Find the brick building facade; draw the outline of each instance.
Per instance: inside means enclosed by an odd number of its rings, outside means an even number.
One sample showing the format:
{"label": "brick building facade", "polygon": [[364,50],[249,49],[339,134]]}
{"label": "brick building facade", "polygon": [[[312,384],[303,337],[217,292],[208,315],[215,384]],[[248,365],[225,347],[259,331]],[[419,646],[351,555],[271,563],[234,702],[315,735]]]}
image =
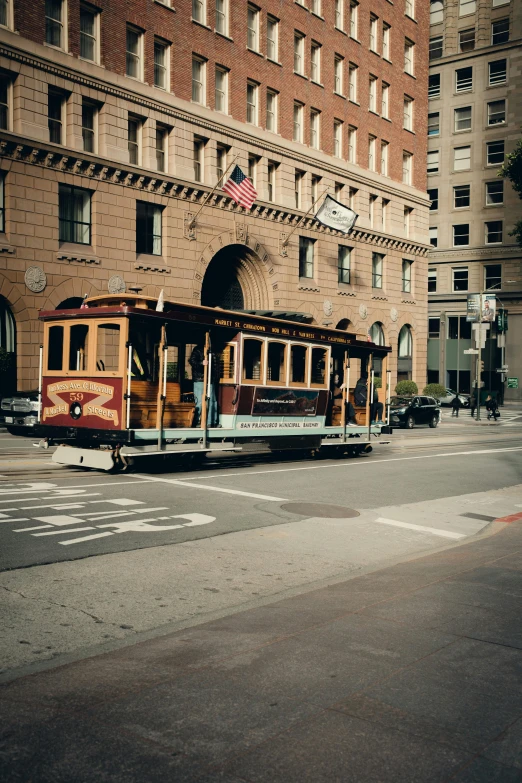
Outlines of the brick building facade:
{"label": "brick building facade", "polygon": [[[392,345],[392,379],[412,377],[422,386],[426,375],[428,203],[425,188],[429,8],[425,2],[376,0],[258,0],[256,4],[240,0],[99,0],[94,4],[72,0],[0,0],[0,345],[17,355],[19,389],[36,384],[41,333],[37,310],[76,305],[83,296],[138,287],[148,294],[212,305],[310,313],[316,323],[339,325]],[[194,217],[221,175],[235,160],[253,180],[259,197],[250,211],[241,208],[218,188],[194,223]],[[321,226],[307,211],[326,190],[360,214],[354,230],[346,236]]]}

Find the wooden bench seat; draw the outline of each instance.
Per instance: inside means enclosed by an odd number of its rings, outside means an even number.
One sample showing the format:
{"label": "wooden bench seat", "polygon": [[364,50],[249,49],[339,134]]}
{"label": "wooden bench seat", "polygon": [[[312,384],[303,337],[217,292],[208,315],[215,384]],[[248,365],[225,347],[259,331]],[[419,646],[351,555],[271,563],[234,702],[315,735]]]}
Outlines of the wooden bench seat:
{"label": "wooden bench seat", "polygon": [[[155,428],[157,419],[157,409],[158,383],[137,380],[131,382],[131,399],[130,426],[134,428]],[[182,402],[180,384],[176,382],[168,382],[163,419],[163,428],[192,427],[195,407],[194,403]]]}

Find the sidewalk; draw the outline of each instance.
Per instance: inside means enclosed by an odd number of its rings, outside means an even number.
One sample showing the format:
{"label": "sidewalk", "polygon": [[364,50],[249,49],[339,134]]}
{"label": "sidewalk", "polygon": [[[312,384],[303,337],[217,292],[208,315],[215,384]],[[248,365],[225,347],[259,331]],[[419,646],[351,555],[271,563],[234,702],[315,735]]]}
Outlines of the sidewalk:
{"label": "sidewalk", "polygon": [[492,523],[488,536],[325,588],[31,676],[0,686],[0,774],[9,781],[68,783],[87,781],[225,783],[268,781],[272,783],[395,782],[513,783],[522,781],[522,701],[520,693],[522,666],[522,636],[520,613],[522,594],[522,508],[521,513]]}

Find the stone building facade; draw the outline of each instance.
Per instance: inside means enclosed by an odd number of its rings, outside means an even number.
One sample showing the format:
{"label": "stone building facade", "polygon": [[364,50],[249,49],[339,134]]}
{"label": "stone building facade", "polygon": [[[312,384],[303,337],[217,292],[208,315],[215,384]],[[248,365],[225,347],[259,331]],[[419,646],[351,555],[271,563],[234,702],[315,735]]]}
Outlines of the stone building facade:
{"label": "stone building facade", "polygon": [[[475,356],[463,352],[473,347],[471,325],[466,322],[466,294],[486,292],[497,295],[497,308],[508,310],[508,332],[500,335],[493,324],[481,356],[485,368],[481,378],[484,388],[512,400],[522,400],[522,250],[509,233],[522,214],[522,203],[508,181],[498,178],[497,174],[507,154],[513,150],[522,134],[522,2],[515,0],[431,0],[430,69],[428,136],[428,190],[431,200],[430,221],[429,296],[428,379],[468,393],[476,377]],[[517,378],[518,388],[508,388],[508,378]],[[497,371],[506,365],[508,369],[504,374]]]}
{"label": "stone building facade", "polygon": [[[135,288],[152,295],[215,306],[310,313],[316,324],[338,325],[392,345],[392,379],[411,377],[423,386],[426,373],[428,210],[425,173],[428,48],[428,8],[424,2],[376,0],[258,0],[256,4],[235,0],[98,0],[93,4],[77,0],[0,0],[0,185],[1,189],[0,278],[0,344],[17,355],[17,386],[23,390],[36,385],[41,328],[37,311],[78,305],[82,296]],[[320,226],[309,209],[327,191],[360,215],[349,236]],[[235,161],[252,179],[259,195],[251,210],[245,210],[214,185]]]}

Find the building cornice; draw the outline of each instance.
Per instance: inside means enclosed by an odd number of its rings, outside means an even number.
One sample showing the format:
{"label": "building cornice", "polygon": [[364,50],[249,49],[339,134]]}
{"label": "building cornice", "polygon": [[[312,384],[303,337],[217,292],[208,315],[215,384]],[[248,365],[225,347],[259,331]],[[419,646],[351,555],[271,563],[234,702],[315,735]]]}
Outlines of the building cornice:
{"label": "building cornice", "polygon": [[436,251],[430,250],[428,254],[428,260],[430,264],[463,262],[470,263],[476,263],[484,261],[484,259],[492,261],[512,260],[512,256],[518,256],[522,258],[522,249],[517,245],[509,245],[507,246],[501,246],[456,250],[446,250]]}

